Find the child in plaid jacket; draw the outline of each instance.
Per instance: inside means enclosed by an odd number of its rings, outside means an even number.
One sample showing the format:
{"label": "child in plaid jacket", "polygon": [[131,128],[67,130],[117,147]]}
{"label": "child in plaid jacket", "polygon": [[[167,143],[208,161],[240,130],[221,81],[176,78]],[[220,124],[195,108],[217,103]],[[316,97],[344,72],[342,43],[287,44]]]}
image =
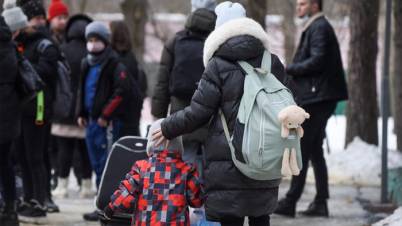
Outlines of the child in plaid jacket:
{"label": "child in plaid jacket", "polygon": [[[176,138],[171,140],[168,150],[164,150],[166,144],[164,143],[155,148],[156,141],[152,141],[152,136],[149,132],[147,150],[150,159],[135,162],[130,173],[127,174],[126,179],[120,182],[119,189],[111,197],[111,203],[104,210],[104,214],[107,219],[111,218],[115,212],[128,210],[134,204],[135,208],[132,225],[141,226],[151,225],[154,226],[190,226],[188,205],[194,208],[202,207],[204,201],[204,192],[198,180],[197,168],[194,164],[182,161],[181,156],[184,152],[181,137]],[[160,119],[151,126],[150,131],[160,128],[160,124],[163,119]]]}

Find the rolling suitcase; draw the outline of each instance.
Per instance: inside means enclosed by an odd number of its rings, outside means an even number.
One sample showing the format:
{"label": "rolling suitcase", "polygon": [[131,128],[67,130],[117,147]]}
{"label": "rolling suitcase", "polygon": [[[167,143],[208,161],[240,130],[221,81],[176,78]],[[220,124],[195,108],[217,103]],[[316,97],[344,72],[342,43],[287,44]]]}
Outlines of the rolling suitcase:
{"label": "rolling suitcase", "polygon": [[134,210],[134,206],[124,213],[119,212],[115,213],[111,220],[107,220],[104,216],[103,210],[110,202],[110,197],[119,187],[120,181],[125,179],[126,174],[130,171],[135,161],[146,159],[148,158],[146,151],[147,139],[133,136],[127,136],[121,138],[113,144],[108,157],[99,188],[99,192],[95,200],[96,211],[98,214],[102,225],[131,225],[132,218]]}

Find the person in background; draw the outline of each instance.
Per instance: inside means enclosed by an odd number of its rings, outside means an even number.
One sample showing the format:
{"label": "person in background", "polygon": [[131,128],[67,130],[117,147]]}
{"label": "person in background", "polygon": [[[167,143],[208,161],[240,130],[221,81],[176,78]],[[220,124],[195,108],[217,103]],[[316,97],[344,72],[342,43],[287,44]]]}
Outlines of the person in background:
{"label": "person in background", "polygon": [[[109,219],[117,212],[127,210],[133,205],[135,206],[132,225],[190,225],[189,212],[189,207],[197,208],[203,205],[204,201],[204,192],[198,180],[197,167],[193,164],[188,162],[184,162],[181,157],[185,151],[183,147],[181,136],[179,136],[170,141],[169,148],[164,142],[158,147],[154,146],[158,141],[152,141],[152,136],[149,132],[146,152],[150,157],[145,160],[136,161],[133,165],[132,169],[120,183],[119,189],[111,197],[111,203],[104,208],[104,216]],[[151,126],[150,131],[160,128],[160,124],[163,119],[160,119]]]}
{"label": "person in background", "polygon": [[303,125],[305,135],[301,140],[301,149],[303,164],[303,168],[298,176],[293,176],[290,188],[286,195],[287,196],[278,203],[275,213],[294,217],[296,212],[296,204],[302,194],[305,185],[308,166],[310,159],[313,167],[316,183],[317,194],[314,200],[309,206],[307,210],[299,212],[301,215],[315,217],[313,216],[325,217],[329,216],[327,201],[329,199],[328,176],[326,162],[324,156],[323,141],[326,136],[325,128],[328,120],[335,110],[338,101],[346,100],[348,96],[342,63],[339,45],[336,36],[332,27],[325,17],[322,11],[322,0],[297,0],[297,12],[299,19],[308,15],[309,19],[304,26],[300,42],[295,54],[293,62],[287,65],[286,71],[294,80],[299,89],[302,101],[302,107],[311,115],[311,119],[306,121]]}
{"label": "person in background", "polygon": [[[93,20],[84,14],[78,14],[71,17],[67,23],[65,36],[65,43],[60,46],[61,50],[64,54],[66,59],[70,66],[71,72],[70,84],[73,95],[72,101],[73,101],[71,110],[67,118],[53,123],[52,126],[52,135],[54,135],[59,148],[58,158],[57,161],[59,172],[58,184],[56,188],[51,194],[56,198],[65,198],[68,196],[67,189],[70,170],[73,165],[74,154],[76,151],[80,155],[79,162],[74,164],[74,171],[81,185],[79,196],[81,198],[90,198],[93,196],[91,179],[92,175],[92,169],[85,141],[85,129],[78,126],[76,118],[76,105],[79,87],[79,80],[81,72],[81,61],[87,54],[85,35],[85,28]],[[82,170],[82,176],[78,174],[75,169],[79,163]]]}
{"label": "person in background", "polygon": [[21,135],[21,104],[17,90],[18,67],[17,52],[13,38],[18,34],[20,30],[28,27],[27,19],[19,7],[15,7],[7,1],[5,1],[3,15],[7,16],[8,26],[2,15],[0,18],[0,70],[2,71],[0,74],[0,106],[1,104],[0,113],[0,177],[1,193],[4,203],[3,209],[0,214],[0,225],[19,225],[18,220],[18,215],[16,211],[16,196],[15,173],[11,160],[12,150],[12,143]]}
{"label": "person in background", "polygon": [[[59,208],[54,202],[51,195],[51,185],[52,175],[51,171],[53,167],[52,168],[52,164],[51,157],[57,149],[49,149],[49,146],[52,146],[53,142],[52,138],[50,135],[50,131],[51,127],[49,125],[45,143],[46,149],[43,153],[44,153],[44,157],[46,170],[47,182],[46,187],[46,191],[45,204],[49,213],[59,212]],[[29,25],[33,27],[46,27],[46,11],[44,7],[36,0],[21,0],[20,3],[24,13],[28,17]],[[53,41],[48,30],[46,29],[40,28],[42,33],[48,33],[47,36],[49,36],[48,40]],[[56,43],[55,44],[58,54],[58,58],[60,57],[60,53]],[[51,115],[49,121],[49,123],[51,119]]]}
{"label": "person in background", "polygon": [[27,16],[28,20],[30,26],[46,26],[47,21],[46,20],[46,11],[42,4],[40,3],[36,0],[19,0],[19,5],[22,9],[25,15]]}
{"label": "person in background", "polygon": [[[19,34],[15,36],[15,40],[18,44],[18,49],[27,60],[29,60],[35,70],[46,85],[43,91],[39,93],[37,97],[33,99],[24,105],[22,110],[21,131],[21,135],[15,143],[16,157],[21,168],[24,194],[19,211],[19,220],[25,222],[30,223],[43,224],[47,222],[46,207],[45,203],[47,179],[44,156],[44,152],[46,148],[46,142],[50,127],[49,120],[52,114],[52,103],[57,77],[57,64],[58,54],[56,46],[49,46],[42,51],[38,51],[38,45],[44,40],[49,40],[49,34],[44,26],[40,26],[30,27],[28,26],[19,30]],[[7,24],[10,21],[14,21],[19,14],[9,13],[2,12]]]}
{"label": "person in background", "polygon": [[67,7],[62,1],[58,0],[52,0],[52,2],[49,7],[48,10],[48,18],[47,18],[50,23],[50,31],[54,40],[55,40],[58,45],[60,45],[64,43],[65,42],[64,35],[67,22],[68,21],[69,11]]}
{"label": "person in background", "polygon": [[[138,81],[139,73],[139,69],[137,60],[134,54],[133,55],[130,39],[130,34],[127,25],[122,21],[114,21],[110,23],[111,35],[110,42],[114,50],[119,54],[121,61],[125,66],[128,72],[134,77],[135,81]],[[142,100],[134,110],[133,108],[132,116],[133,118],[132,123],[132,127],[127,134],[121,134],[121,136],[127,136],[125,135],[136,136],[140,136],[140,132],[139,130],[141,114],[142,106]],[[139,85],[139,83],[136,84]]]}
{"label": "person in background", "polygon": [[[121,134],[126,134],[131,129],[132,109],[138,106],[138,95],[135,81],[120,61],[119,55],[114,51],[109,43],[110,32],[106,26],[100,22],[93,22],[86,26],[85,33],[88,53],[86,58],[82,61],[80,81],[80,86],[78,102],[78,125],[86,129],[86,142],[93,170],[96,172],[96,185],[98,190],[99,188],[103,172],[111,145],[119,138]],[[96,212],[84,214],[84,220],[97,221],[98,217]]]}
{"label": "person in background", "polygon": [[[196,81],[193,83],[194,79],[185,80],[190,77],[197,77],[197,83],[205,69],[202,60],[202,52],[205,40],[215,27],[216,15],[214,12],[216,5],[216,0],[191,0],[192,11],[187,20],[184,30],[180,31],[166,41],[162,55],[156,83],[152,99],[152,104],[151,113],[156,118],[163,118],[167,117],[170,104],[170,114],[173,114],[189,106],[191,102],[191,98],[197,87]],[[201,181],[203,180],[203,169],[204,163],[203,150],[208,127],[205,126],[190,134],[183,135],[183,144],[186,151],[182,157],[186,161],[196,164]],[[184,87],[193,86],[192,92],[188,94],[179,96],[172,92],[171,85],[172,87],[174,77],[180,78],[182,84],[188,84]],[[180,92],[184,92],[181,88],[176,88]]]}

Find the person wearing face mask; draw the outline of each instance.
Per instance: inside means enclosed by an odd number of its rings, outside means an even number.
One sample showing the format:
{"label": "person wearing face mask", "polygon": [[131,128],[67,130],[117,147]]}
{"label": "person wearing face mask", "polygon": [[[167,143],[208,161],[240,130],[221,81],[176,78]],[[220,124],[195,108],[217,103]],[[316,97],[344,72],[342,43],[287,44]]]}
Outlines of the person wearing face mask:
{"label": "person wearing face mask", "polygon": [[[87,41],[87,57],[83,59],[81,66],[80,87],[80,95],[78,99],[78,125],[82,127],[86,127],[86,143],[91,162],[92,167],[96,174],[96,185],[98,189],[111,145],[135,123],[131,115],[135,107],[142,107],[137,105],[139,98],[134,78],[128,72],[123,64],[119,60],[119,55],[114,51],[109,43],[110,32],[106,26],[100,22],[93,22],[86,26],[85,33],[85,37]],[[96,213],[85,214],[83,219],[90,220],[99,220]]]}
{"label": "person wearing face mask", "polygon": [[[317,195],[306,211],[298,212],[302,215],[307,216],[329,216],[327,204],[327,199],[329,199],[328,178],[327,168],[324,156],[323,145],[323,140],[326,135],[325,130],[327,122],[334,111],[338,101],[346,100],[348,96],[338,41],[332,27],[322,12],[322,0],[297,0],[297,13],[299,18],[307,17],[308,19],[303,28],[300,43],[295,53],[293,62],[287,65],[286,70],[287,74],[293,77],[294,81],[298,87],[302,101],[302,107],[311,114],[311,119],[307,121],[303,124],[304,136],[301,140],[301,149],[303,166],[308,166],[311,159],[315,175]],[[290,188],[286,195],[287,196],[278,203],[275,213],[294,217],[296,210],[296,204],[303,192],[308,167],[303,167],[299,176],[293,176]]]}

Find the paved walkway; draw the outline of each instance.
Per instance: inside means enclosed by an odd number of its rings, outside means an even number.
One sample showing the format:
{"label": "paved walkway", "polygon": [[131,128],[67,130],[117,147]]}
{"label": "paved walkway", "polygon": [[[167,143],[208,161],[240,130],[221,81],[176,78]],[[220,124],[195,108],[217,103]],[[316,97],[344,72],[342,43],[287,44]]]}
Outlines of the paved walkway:
{"label": "paved walkway", "polygon": [[[298,215],[294,218],[283,217],[279,215],[271,215],[271,226],[292,226],[296,225],[301,226],[361,226],[366,225],[370,219],[371,214],[363,210],[357,198],[367,199],[373,202],[378,202],[380,195],[380,189],[371,187],[367,188],[358,188],[350,186],[335,185],[330,187],[331,198],[329,202],[330,218],[307,218]],[[69,188],[69,198],[55,200],[61,209],[61,213],[52,214],[48,214],[49,221],[49,225],[72,225],[76,226],[87,225],[100,225],[96,222],[85,222],[82,218],[82,214],[93,211],[93,200],[89,199],[78,199],[78,188],[71,176]],[[310,201],[313,200],[315,193],[315,187],[311,184],[307,184],[304,194],[297,207],[297,211],[304,210],[308,206]],[[289,186],[289,181],[284,181],[280,188],[279,196],[283,198]],[[30,224],[21,224],[21,226],[30,226]]]}

